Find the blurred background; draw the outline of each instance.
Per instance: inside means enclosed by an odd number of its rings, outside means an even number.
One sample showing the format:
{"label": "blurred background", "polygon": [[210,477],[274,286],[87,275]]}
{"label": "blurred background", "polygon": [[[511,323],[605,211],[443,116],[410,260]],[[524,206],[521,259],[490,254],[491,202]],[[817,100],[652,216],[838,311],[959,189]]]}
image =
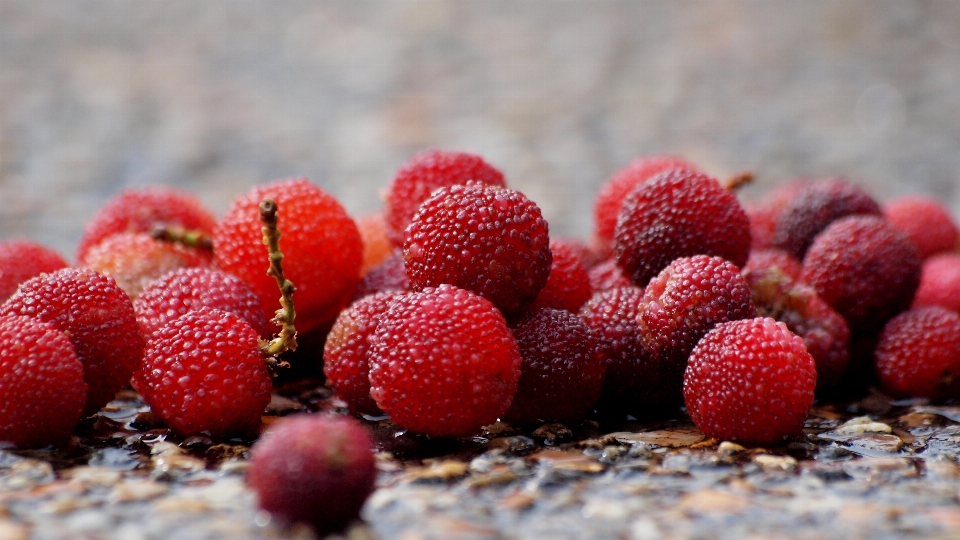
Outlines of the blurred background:
{"label": "blurred background", "polygon": [[477,152],[506,173],[508,183],[537,201],[555,233],[589,237],[593,194],[611,173],[638,155],[665,152],[685,156],[719,176],[752,169],[759,181],[744,194],[747,198],[798,176],[845,175],[871,189],[881,201],[911,191],[939,197],[960,213],[960,1],[912,0],[820,2],[798,1],[436,1],[432,0],[254,1],[0,0],[0,238],[25,237],[41,241],[72,257],[84,223],[107,198],[128,187],[163,183],[192,190],[218,214],[251,185],[289,176],[306,176],[338,197],[355,217],[380,208],[380,192],[400,165],[421,148],[436,147]]}

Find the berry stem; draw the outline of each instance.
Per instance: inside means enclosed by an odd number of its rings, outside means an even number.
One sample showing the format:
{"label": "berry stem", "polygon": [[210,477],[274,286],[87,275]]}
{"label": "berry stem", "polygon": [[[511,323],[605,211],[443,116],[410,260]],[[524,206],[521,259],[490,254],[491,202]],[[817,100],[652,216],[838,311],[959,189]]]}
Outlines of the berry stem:
{"label": "berry stem", "polygon": [[191,230],[180,227],[167,226],[157,224],[151,231],[151,236],[155,239],[162,241],[176,243],[210,252],[213,252],[214,247],[212,238],[203,232],[198,230]]}
{"label": "berry stem", "polygon": [[276,357],[286,351],[296,349],[296,330],[294,326],[295,311],[292,297],[296,290],[294,284],[283,276],[282,263],[283,255],[279,248],[279,241],[281,234],[277,226],[277,218],[278,206],[275,200],[268,198],[260,202],[260,220],[262,224],[263,242],[268,248],[270,265],[267,274],[275,278],[281,292],[280,304],[282,309],[277,310],[273,322],[281,326],[281,330],[275,338],[269,341],[261,340],[261,349],[267,357],[272,359],[269,363],[274,367],[283,367],[284,363],[277,363]]}
{"label": "berry stem", "polygon": [[742,187],[753,182],[754,178],[754,175],[752,171],[745,171],[734,175],[727,179],[721,182],[725,188],[731,191],[736,191]]}

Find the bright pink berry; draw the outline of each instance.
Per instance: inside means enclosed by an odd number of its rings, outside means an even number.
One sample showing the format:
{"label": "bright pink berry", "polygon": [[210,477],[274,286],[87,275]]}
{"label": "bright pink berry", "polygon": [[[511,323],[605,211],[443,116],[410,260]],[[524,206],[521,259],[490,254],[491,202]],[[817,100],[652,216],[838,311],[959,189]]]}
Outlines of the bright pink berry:
{"label": "bright pink berry", "polygon": [[64,443],[80,419],[86,397],[87,386],[84,380],[84,368],[67,336],[51,325],[32,318],[4,314],[0,318],[0,441],[27,448]]}
{"label": "bright pink berry", "polygon": [[131,374],[143,357],[144,339],[138,326],[131,301],[113,279],[89,269],[65,268],[49,274],[43,274],[27,281],[0,308],[0,314],[15,314],[31,317],[48,323],[68,335],[84,368],[84,379],[88,386],[83,414],[87,416],[96,412],[114,398],[117,392],[129,381]]}
{"label": "bright pink berry", "polygon": [[897,397],[924,397],[939,399],[960,397],[960,314],[938,306],[911,309],[896,316],[886,324],[881,334],[874,353],[877,371],[883,388]]}
{"label": "bright pink berry", "polygon": [[543,308],[550,308],[561,309],[576,313],[592,294],[592,289],[587,271],[578,255],[563,243],[551,240],[550,247],[552,258],[551,269],[545,286],[540,292],[530,309]]}
{"label": "bright pink berry", "polygon": [[168,323],[152,334],[148,342],[143,361],[133,376],[145,403],[174,431],[184,436],[203,433],[218,439],[253,434],[259,429],[261,415],[271,398],[272,383],[265,359],[258,343],[259,336],[248,323],[235,314],[202,306]]}
{"label": "bright pink berry", "polygon": [[720,440],[730,440],[759,445],[773,444],[800,434],[808,411],[813,402],[816,383],[816,370],[814,360],[806,350],[802,339],[790,332],[784,324],[769,318],[754,318],[720,324],[706,334],[691,353],[684,377],[684,400],[692,420],[705,435]]}
{"label": "bright pink berry", "polygon": [[461,436],[470,434],[501,417],[509,407],[516,392],[522,360],[516,341],[501,314],[492,303],[473,293],[448,284],[398,297],[383,315],[371,341],[369,352],[371,395],[382,410],[398,425],[418,433],[436,436]]}
{"label": "bright pink berry", "polygon": [[366,499],[373,492],[376,475],[372,436],[369,430],[351,418],[314,415],[298,415],[284,419],[267,431],[251,449],[251,467],[247,480],[257,496],[260,507],[283,519],[311,524],[319,535],[341,530],[357,518]]}
{"label": "bright pink berry", "polygon": [[491,301],[508,317],[522,313],[534,300],[547,282],[552,260],[549,244],[548,227],[538,207],[521,193],[510,189],[487,186],[454,186],[438,190],[422,204],[406,231],[404,254],[407,275],[414,290],[449,284],[472,291]]}
{"label": "bright pink berry", "polygon": [[57,253],[46,247],[31,241],[14,240],[6,242],[0,242],[0,302],[4,301],[15,292],[19,284],[42,273],[48,273],[70,265]]}
{"label": "bright pink berry", "polygon": [[953,249],[960,238],[960,230],[949,210],[940,202],[932,198],[919,196],[904,196],[891,201],[883,207],[884,217],[895,227],[905,232],[916,245],[922,259],[926,259],[935,254]]}
{"label": "bright pink berry", "polygon": [[920,283],[913,301],[913,307],[932,306],[941,306],[960,313],[960,254],[945,253],[932,256],[923,262]]}

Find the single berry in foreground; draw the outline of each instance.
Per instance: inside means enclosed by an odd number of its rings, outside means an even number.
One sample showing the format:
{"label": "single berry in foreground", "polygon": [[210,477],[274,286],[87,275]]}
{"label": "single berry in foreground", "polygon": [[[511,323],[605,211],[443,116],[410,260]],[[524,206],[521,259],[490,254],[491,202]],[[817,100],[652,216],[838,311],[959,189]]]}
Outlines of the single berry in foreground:
{"label": "single berry in foreground", "polygon": [[251,465],[247,481],[257,496],[259,506],[274,515],[290,521],[303,522],[312,525],[319,535],[341,530],[357,518],[366,499],[373,492],[376,475],[372,436],[368,429],[352,418],[315,415],[297,415],[284,419],[265,433],[251,448]]}
{"label": "single berry in foreground", "polygon": [[933,399],[960,398],[960,314],[940,307],[933,306],[913,309],[903,312],[889,321],[882,331],[874,353],[877,371],[883,388],[897,397],[925,397]]}
{"label": "single berry in foreground", "polygon": [[42,273],[48,273],[68,266],[67,262],[58,254],[52,250],[35,242],[19,240],[0,242],[0,302],[4,301],[15,292],[19,284]]}
{"label": "single berry in foreground", "polygon": [[926,259],[935,254],[953,249],[960,238],[960,230],[949,210],[940,202],[932,198],[917,196],[904,196],[891,201],[883,207],[883,215],[893,226],[905,232],[915,243],[922,259]]}
{"label": "single berry in foreground", "polygon": [[65,442],[80,419],[86,397],[87,386],[84,380],[84,368],[66,335],[49,324],[27,317],[3,314],[0,318],[0,442],[9,442],[24,448],[38,447]]}
{"label": "single berry in foreground", "polygon": [[813,402],[816,383],[816,370],[814,360],[806,350],[802,339],[790,332],[784,324],[769,318],[754,318],[720,324],[705,335],[692,352],[684,376],[684,400],[692,420],[705,435],[720,440],[730,440],[759,445],[774,444],[800,434],[808,411]]}
{"label": "single berry in foreground", "polygon": [[941,306],[960,313],[960,254],[952,253],[945,253],[932,256],[923,262],[920,283],[913,301],[913,307],[930,306]]}
{"label": "single berry in foreground", "polygon": [[449,285],[429,287],[420,292],[400,295],[383,315],[370,342],[368,354],[371,395],[379,406],[398,426],[418,433],[435,436],[459,436],[468,435],[501,417],[509,407],[516,392],[522,360],[516,341],[501,314],[492,303],[474,293]]}

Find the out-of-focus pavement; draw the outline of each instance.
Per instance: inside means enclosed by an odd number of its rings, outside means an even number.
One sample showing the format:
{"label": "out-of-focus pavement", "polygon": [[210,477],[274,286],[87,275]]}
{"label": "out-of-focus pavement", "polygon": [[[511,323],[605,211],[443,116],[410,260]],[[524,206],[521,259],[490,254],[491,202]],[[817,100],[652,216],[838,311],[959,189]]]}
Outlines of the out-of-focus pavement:
{"label": "out-of-focus pavement", "polygon": [[605,178],[636,155],[655,152],[683,154],[719,176],[751,168],[761,181],[747,195],[794,177],[843,174],[868,186],[882,199],[914,190],[944,199],[960,214],[960,1],[733,2],[609,1],[324,1],[172,0],[168,2],[0,0],[0,239],[28,236],[72,256],[83,224],[108,197],[127,187],[163,183],[192,189],[218,213],[249,186],[285,176],[305,175],[335,194],[355,216],[379,208],[381,190],[397,167],[419,149],[435,147],[476,151],[504,170],[510,185],[526,193],[542,206],[553,232],[589,236],[592,197]]}

